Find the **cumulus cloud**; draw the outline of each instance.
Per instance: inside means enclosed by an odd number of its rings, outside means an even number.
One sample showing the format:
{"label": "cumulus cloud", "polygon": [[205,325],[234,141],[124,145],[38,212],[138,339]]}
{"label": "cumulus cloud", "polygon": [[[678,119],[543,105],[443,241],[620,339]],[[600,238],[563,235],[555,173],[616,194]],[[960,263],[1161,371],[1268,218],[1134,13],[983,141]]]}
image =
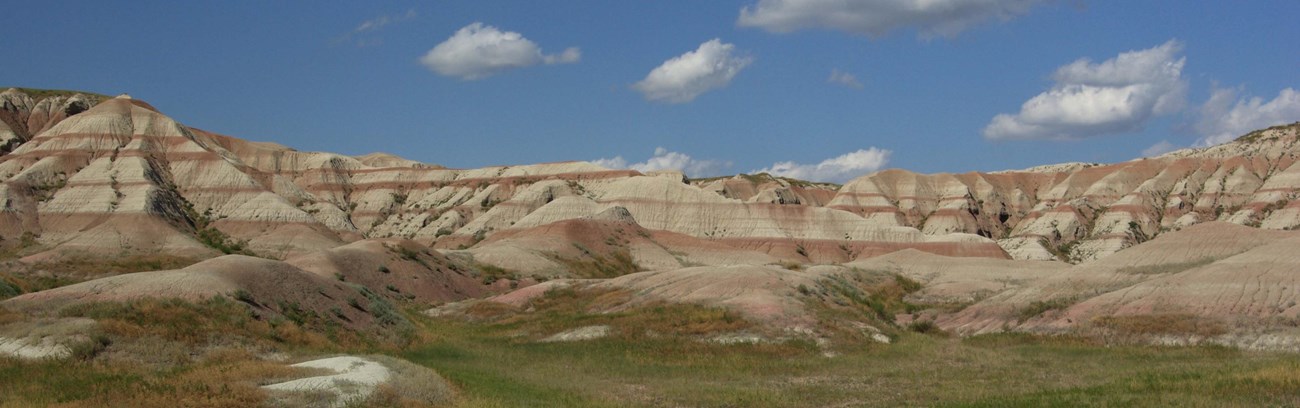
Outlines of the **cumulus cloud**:
{"label": "cumulus cloud", "polygon": [[1179,147],[1168,141],[1163,140],[1145,149],[1141,152],[1143,157],[1151,157],[1156,156],[1173,151],[1178,149]]}
{"label": "cumulus cloud", "polygon": [[671,103],[683,103],[690,102],[703,93],[726,86],[743,69],[754,60],[750,57],[736,55],[735,45],[725,43],[716,38],[703,43],[695,50],[670,59],[651,71],[644,79],[632,85],[633,89],[641,92],[647,100]]}
{"label": "cumulus cloud", "polygon": [[1040,0],[760,0],[754,7],[746,6],[741,9],[737,24],[743,27],[757,27],[772,32],[782,33],[811,28],[829,29],[878,37],[896,29],[907,27],[915,28],[923,38],[939,36],[951,37],[968,28],[991,19],[1006,20],[1025,13]]}
{"label": "cumulus cloud", "polygon": [[605,168],[626,169],[631,169],[643,172],[662,170],[674,170],[681,171],[691,177],[697,177],[715,175],[722,170],[732,166],[732,162],[702,159],[696,159],[684,153],[670,151],[662,147],[657,147],[652,157],[643,162],[635,163],[630,163],[621,156],[597,159],[592,162]]}
{"label": "cumulus cloud", "polygon": [[828,83],[835,84],[854,89],[862,89],[864,86],[853,74],[841,71],[837,69],[833,69],[827,81]]}
{"label": "cumulus cloud", "polygon": [[1185,105],[1187,84],[1180,76],[1186,59],[1181,56],[1182,46],[1176,39],[1149,49],[1121,53],[1116,57],[1097,64],[1085,58],[1058,68],[1053,77],[1056,84],[1049,90],[1034,97],[1023,104],[1018,114],[998,114],[983,130],[984,137],[991,140],[1036,139],[1062,140],[1077,139],[1140,129],[1151,117],[1179,112]]}
{"label": "cumulus cloud", "polygon": [[769,167],[754,171],[754,173],[764,172],[777,176],[787,177],[804,180],[828,182],[844,182],[856,177],[876,171],[884,167],[888,162],[892,151],[872,147],[867,149],[861,149],[836,157],[824,160],[816,164],[802,164],[790,161],[776,163]]}
{"label": "cumulus cloud", "polygon": [[437,73],[446,76],[458,77],[464,80],[475,80],[485,78],[506,70],[527,67],[539,64],[561,64],[578,62],[581,57],[580,49],[573,47],[569,48],[558,54],[543,54],[540,47],[517,32],[503,31],[495,27],[476,22],[460,29],[453,35],[427,52],[420,60],[423,65]]}
{"label": "cumulus cloud", "polygon": [[1194,129],[1203,136],[1196,142],[1196,146],[1211,146],[1227,142],[1252,131],[1276,125],[1300,121],[1300,93],[1292,88],[1286,88],[1280,91],[1277,97],[1267,102],[1258,97],[1246,98],[1238,98],[1238,90],[1229,88],[1217,88],[1212,91],[1211,97],[1199,110],[1200,117]]}

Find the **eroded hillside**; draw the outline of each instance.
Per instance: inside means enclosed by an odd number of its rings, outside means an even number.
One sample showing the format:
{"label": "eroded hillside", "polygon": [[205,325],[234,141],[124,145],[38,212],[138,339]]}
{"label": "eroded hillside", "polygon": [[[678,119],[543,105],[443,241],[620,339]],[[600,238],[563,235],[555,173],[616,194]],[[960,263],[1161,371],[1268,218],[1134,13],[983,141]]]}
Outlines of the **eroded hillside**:
{"label": "eroded hillside", "polygon": [[1262,130],[1225,145],[1108,165],[1062,165],[1007,172],[921,175],[903,170],[886,170],[856,179],[840,187],[761,175],[691,181],[672,171],[650,175],[575,162],[455,170],[381,154],[355,157],[290,149],[273,143],[251,142],[182,125],[144,102],[122,96],[94,105],[97,97],[80,94],[35,97],[12,88],[2,94],[9,152],[0,157],[1,194],[7,203],[0,213],[0,233],[8,247],[25,246],[23,254],[56,257],[72,253],[123,254],[164,250],[198,259],[240,251],[281,259],[333,247],[363,238],[402,237],[443,249],[471,249],[499,233],[524,230],[623,208],[640,227],[800,262],[848,262],[907,248],[947,255],[1081,262],[1100,258],[1168,232],[1213,219],[1272,230],[1300,226],[1300,203],[1291,202],[1300,187],[1300,167],[1296,167],[1297,124]]}

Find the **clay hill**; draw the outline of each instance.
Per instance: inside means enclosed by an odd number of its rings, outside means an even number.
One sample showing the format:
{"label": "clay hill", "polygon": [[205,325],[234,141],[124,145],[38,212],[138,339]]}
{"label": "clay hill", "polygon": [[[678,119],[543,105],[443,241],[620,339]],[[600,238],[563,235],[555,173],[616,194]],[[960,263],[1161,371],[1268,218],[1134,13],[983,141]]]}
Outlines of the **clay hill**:
{"label": "clay hill", "polygon": [[[3,304],[27,310],[94,299],[151,296],[195,297],[237,292],[270,313],[279,313],[286,299],[324,314],[339,300],[378,298],[436,304],[492,297],[522,307],[545,286],[623,290],[643,296],[606,305],[613,309],[634,307],[648,300],[697,303],[733,308],[784,333],[821,336],[815,307],[845,285],[864,290],[880,287],[873,273],[888,273],[919,283],[905,298],[919,308],[869,324],[928,320],[957,333],[1015,330],[1043,332],[1080,331],[1171,342],[1214,341],[1257,347],[1299,347],[1296,266],[1300,204],[1299,123],[1260,130],[1223,145],[1112,164],[1074,163],[992,173],[920,174],[894,168],[861,177],[839,187],[761,174],[691,181],[675,171],[644,174],[578,162],[453,169],[378,153],[362,156],[300,151],[273,143],[248,141],[184,125],[149,104],[129,97],[9,89],[0,94],[0,245],[17,260],[10,263],[18,278],[60,274],[52,265],[87,259],[133,259],[161,254],[187,261],[163,271],[124,274],[92,270],[75,280],[98,279],[14,297]],[[342,316],[354,324],[369,324],[360,305]],[[1153,332],[1149,320],[1193,329]]]}

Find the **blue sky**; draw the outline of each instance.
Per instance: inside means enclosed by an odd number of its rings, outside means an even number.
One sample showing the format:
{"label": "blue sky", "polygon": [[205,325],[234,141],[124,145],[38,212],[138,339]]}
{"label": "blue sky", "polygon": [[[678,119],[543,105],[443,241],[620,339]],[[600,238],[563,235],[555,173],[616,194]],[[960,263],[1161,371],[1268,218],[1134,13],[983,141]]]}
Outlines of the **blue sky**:
{"label": "blue sky", "polygon": [[3,85],[133,94],[188,125],[248,139],[278,142],[298,149],[356,154],[381,151],[456,168],[588,159],[643,169],[681,167],[696,177],[771,169],[799,177],[839,181],[885,166],[925,172],[988,171],[1070,161],[1116,162],[1169,148],[1211,143],[1247,128],[1300,120],[1300,1],[1040,1],[1036,0],[836,1],[832,0],[590,1],[526,1],[344,2],[248,1],[214,2],[23,2],[5,7]]}

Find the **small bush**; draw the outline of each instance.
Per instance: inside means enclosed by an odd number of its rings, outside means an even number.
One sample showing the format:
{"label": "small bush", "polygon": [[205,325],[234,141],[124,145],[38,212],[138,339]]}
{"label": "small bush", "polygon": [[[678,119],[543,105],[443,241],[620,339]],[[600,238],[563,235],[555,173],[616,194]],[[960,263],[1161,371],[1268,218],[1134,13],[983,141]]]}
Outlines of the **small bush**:
{"label": "small bush", "polygon": [[941,329],[935,324],[933,320],[930,320],[917,320],[913,321],[908,325],[908,329],[915,332],[929,334],[940,333]]}
{"label": "small bush", "polygon": [[486,264],[476,264],[477,268],[482,275],[482,283],[485,285],[489,285],[501,279],[518,279],[518,274],[512,271],[494,265]]}
{"label": "small bush", "polygon": [[257,305],[251,293],[244,289],[238,289],[234,294],[235,299],[244,303],[255,306]]}
{"label": "small bush", "polygon": [[196,240],[225,254],[237,254],[251,256],[258,256],[247,247],[249,241],[234,239],[218,229],[212,226],[212,210],[208,209],[201,214],[196,212],[189,202],[184,202],[185,210],[194,224]]}
{"label": "small bush", "polygon": [[78,360],[88,361],[92,359],[97,355],[108,347],[112,342],[108,335],[101,333],[94,333],[91,337],[89,341],[77,342],[70,346],[71,357]]}
{"label": "small bush", "polygon": [[908,293],[913,293],[922,289],[924,285],[917,281],[902,275],[894,275],[895,283],[903,290]]}
{"label": "small bush", "polygon": [[402,259],[418,263],[426,269],[433,270],[434,268],[426,261],[421,257],[422,253],[399,244],[399,245],[387,247],[389,250],[397,254]]}
{"label": "small bush", "polygon": [[4,276],[0,276],[0,300],[1,300],[16,296],[24,292],[15,284],[8,281]]}
{"label": "small bush", "polygon": [[1044,301],[1034,301],[1027,306],[1019,310],[1017,314],[1019,322],[1023,322],[1053,310],[1063,310],[1073,305],[1077,300],[1074,298],[1056,298]]}

